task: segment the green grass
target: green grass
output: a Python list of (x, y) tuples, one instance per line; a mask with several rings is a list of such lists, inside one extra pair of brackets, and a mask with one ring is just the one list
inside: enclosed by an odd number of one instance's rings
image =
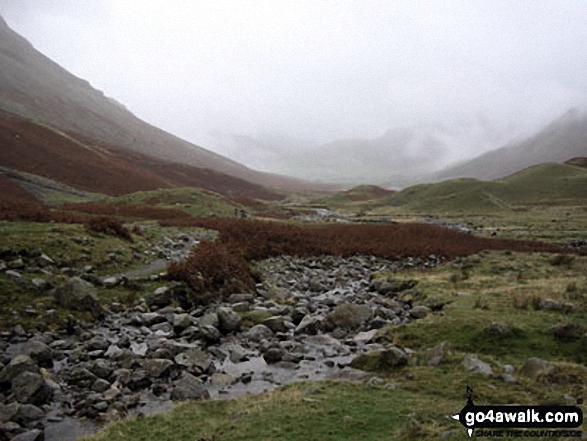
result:
[(218, 194), (206, 190), (191, 188), (174, 188), (139, 192), (111, 199), (116, 202), (123, 202), (133, 204), (149, 204), (161, 208), (174, 208), (182, 210), (192, 215), (206, 217), (214, 216), (219, 217), (234, 217), (234, 210), (243, 208), (243, 207)]
[(572, 206), (577, 205), (585, 206), (587, 199), (587, 169), (568, 165), (550, 163), (534, 166), (498, 181), (480, 181), (472, 179), (455, 179), (432, 184), (422, 184), (409, 187), (378, 202), (379, 209), (394, 208), (416, 213), (459, 214), (485, 214), (520, 210), (532, 204)]

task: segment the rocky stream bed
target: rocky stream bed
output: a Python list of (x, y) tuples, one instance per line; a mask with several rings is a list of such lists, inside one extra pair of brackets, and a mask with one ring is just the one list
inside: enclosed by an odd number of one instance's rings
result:
[[(372, 341), (378, 329), (388, 324), (406, 323), (424, 317), (433, 311), (425, 306), (413, 306), (416, 282), (390, 276), (386, 281), (372, 276), (383, 270), (395, 272), (407, 267), (437, 265), (434, 255), (427, 260), (411, 259), (395, 262), (369, 257), (340, 258), (327, 256), (303, 259), (284, 256), (256, 263), (264, 278), (253, 293), (233, 294), (227, 301), (185, 310), (177, 305), (177, 284), (168, 283), (141, 299), (137, 306), (123, 311), (119, 304), (99, 305), (93, 283), (76, 275), (53, 292), (58, 302), (74, 301), (80, 307), (97, 313), (101, 318), (91, 323), (81, 323), (72, 318), (63, 330), (26, 332), (21, 326), (0, 334), (0, 440), (33, 441), (67, 441), (95, 431), (103, 424), (134, 414), (150, 414), (171, 409), (173, 401), (232, 398), (268, 391), (280, 385), (299, 381), (332, 378), (364, 378), (367, 374), (350, 367), (351, 361), (365, 351), (384, 348)], [(153, 261), (141, 269), (92, 281), (111, 287), (133, 278), (138, 282), (159, 278), (146, 274), (162, 267), (162, 261)], [(198, 238), (187, 237), (169, 244), (167, 260), (182, 257)], [(386, 347), (395, 363), (402, 364), (408, 359), (403, 349)]]

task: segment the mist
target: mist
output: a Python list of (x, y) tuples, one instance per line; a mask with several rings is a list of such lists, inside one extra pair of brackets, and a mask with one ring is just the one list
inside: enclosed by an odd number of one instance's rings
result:
[(583, 48), (587, 37), (587, 3), (583, 1), (395, 1), (289, 1), (149, 1), (1, 0), (0, 12), (11, 27), (30, 41), (38, 50), (119, 102), (146, 121), (187, 140), (259, 170), (330, 182), (384, 182), (392, 174), (423, 174), (529, 136), (573, 107), (584, 111), (587, 104), (587, 51)]

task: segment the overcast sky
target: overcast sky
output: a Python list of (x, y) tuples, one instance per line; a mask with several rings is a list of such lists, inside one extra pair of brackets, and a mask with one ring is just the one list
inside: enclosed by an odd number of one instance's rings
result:
[(403, 127), (442, 127), (444, 131), (458, 134), (456, 142), (447, 141), (452, 157), (461, 157), (494, 147), (514, 137), (531, 133), (574, 106), (584, 110), (587, 103), (587, 0), (396, 1), (370, 1), (135, 0), (0, 0), (0, 12), (11, 27), (29, 40), (40, 51), (120, 102), (144, 120), (209, 149), (239, 156), (225, 140), (236, 134), (260, 139), (288, 139), (283, 148), (317, 145), (345, 138), (379, 138), (388, 130)]

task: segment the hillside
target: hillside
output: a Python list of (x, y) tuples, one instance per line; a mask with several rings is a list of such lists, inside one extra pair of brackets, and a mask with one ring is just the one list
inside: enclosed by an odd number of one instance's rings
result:
[(587, 116), (580, 115), (578, 111), (572, 110), (533, 136), (520, 142), (491, 151), (469, 161), (448, 168), (432, 176), (435, 181), (456, 178), (472, 178), (486, 180), (500, 179), (530, 166), (548, 162), (562, 163), (571, 158), (587, 156)]
[(99, 142), (128, 149), (168, 161), (209, 169), (262, 185), (293, 190), (308, 190), (314, 188), (313, 184), (295, 179), (257, 172), (229, 159), (180, 139), (137, 118), (123, 106), (94, 88), (86, 81), (76, 77), (39, 52), (25, 39), (10, 29), (4, 19), (0, 18), (0, 109), (28, 118), (45, 122), (63, 131), (81, 136), (95, 144)]
[(587, 200), (587, 170), (569, 165), (548, 163), (531, 167), (498, 181), (482, 181), (471, 179), (463, 179), (449, 180), (433, 184), (423, 184), (410, 187), (387, 198), (381, 204), (417, 212), (485, 212), (511, 210), (516, 207), (533, 204), (584, 204)]
[(116, 196), (139, 191), (178, 187), (198, 187), (232, 197), (243, 197), (273, 200), (282, 198), (281, 196), (259, 185), (247, 181), (210, 170), (167, 162), (132, 151), (114, 147), (101, 147), (83, 142), (72, 136), (45, 124), (24, 119), (5, 112), (0, 112), (0, 165), (44, 177), (82, 190)]
[(565, 161), (565, 164), (585, 168), (587, 168), (587, 157), (577, 157), (567, 160), (569, 161)]

